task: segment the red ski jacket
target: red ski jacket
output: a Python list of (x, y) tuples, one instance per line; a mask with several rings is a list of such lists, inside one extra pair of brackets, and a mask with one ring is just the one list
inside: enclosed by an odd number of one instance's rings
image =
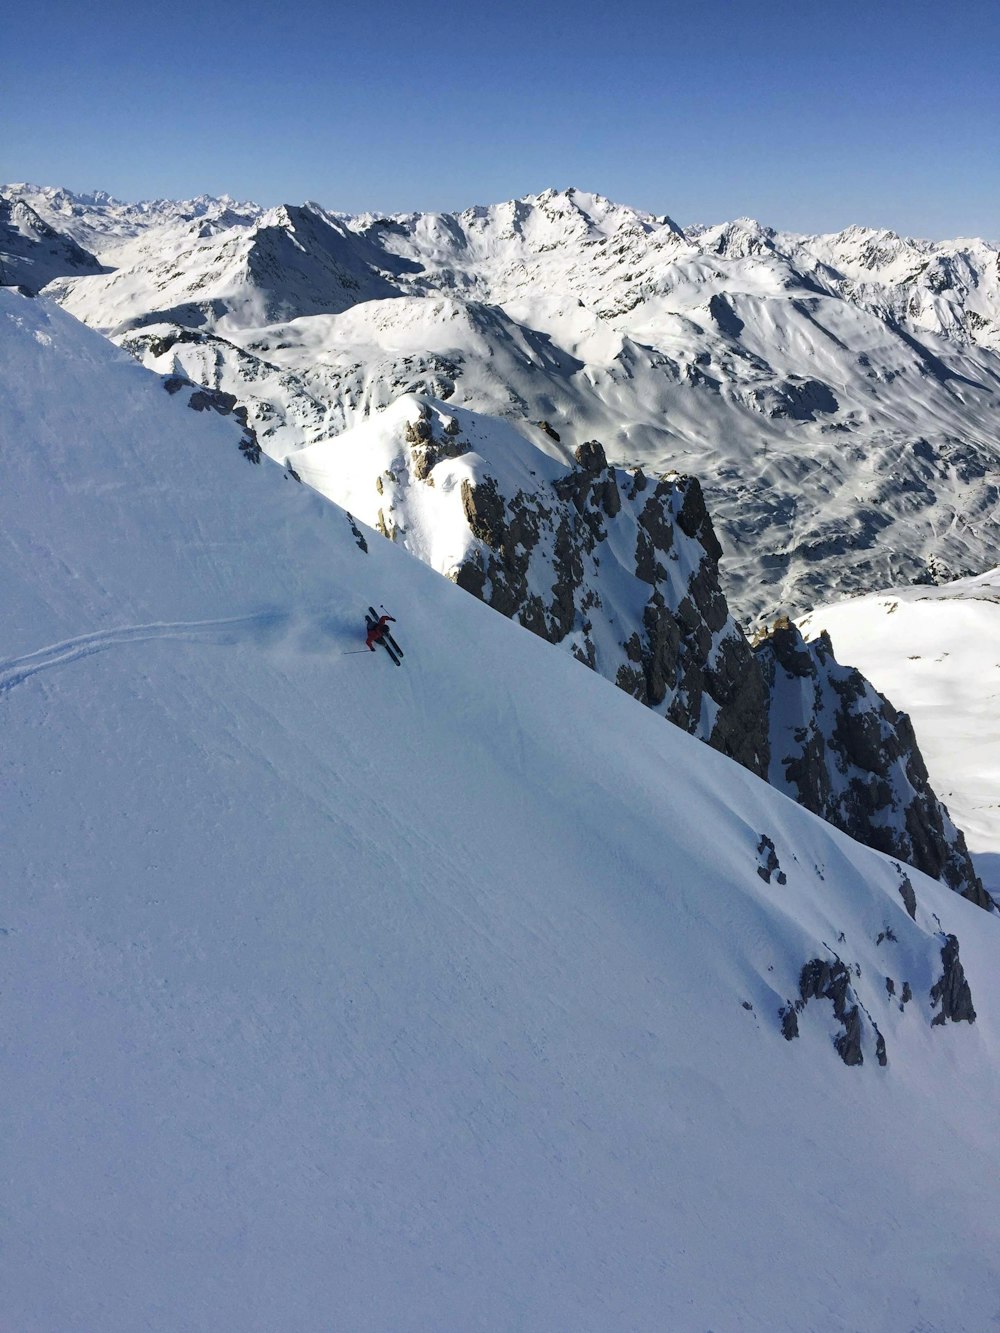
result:
[(382, 615), (375, 626), (370, 627), (366, 639), (366, 645), (370, 651), (374, 652), (374, 645), (382, 639), (387, 631), (387, 622), (391, 621), (395, 624), (395, 618), (388, 615)]

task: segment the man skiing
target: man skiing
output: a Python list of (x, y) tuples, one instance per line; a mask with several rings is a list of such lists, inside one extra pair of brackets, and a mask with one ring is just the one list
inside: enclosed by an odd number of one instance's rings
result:
[(374, 653), (376, 644), (381, 642), (388, 633), (388, 622), (395, 622), (395, 618), (384, 613), (374, 624), (370, 623), (366, 639), (366, 647)]

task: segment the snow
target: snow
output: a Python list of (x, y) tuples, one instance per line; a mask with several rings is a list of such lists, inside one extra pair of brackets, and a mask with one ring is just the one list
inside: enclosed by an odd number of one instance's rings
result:
[[(917, 873), (918, 920), (905, 915), (895, 869), (372, 534), (363, 554), (342, 512), (268, 462), (248, 465), (232, 422), (202, 413), (56, 307), (0, 292), (0, 549), (6, 605), (1, 653), (6, 894), (0, 940), (4, 961), (2, 1290), (10, 1326), (62, 1330), (344, 1328), (982, 1329), (995, 1314), (1000, 1246), (995, 1165), (998, 1051), (997, 922)], [(776, 1012), (824, 941), (862, 967), (855, 986), (888, 1042), (889, 1065), (846, 1069), (832, 1048), (829, 1005), (809, 1003), (796, 1042), (781, 1039)], [(956, 932), (979, 1014), (976, 1025), (929, 1026), (942, 930)], [(406, 663), (357, 653), (367, 602), (392, 609)], [(773, 838), (788, 884), (765, 883), (755, 870), (759, 833)], [(902, 1014), (885, 993), (885, 973), (911, 980), (915, 998)], [(890, 922), (897, 942), (874, 940)]]
[(314, 205), (262, 210), (224, 200), (131, 206), (31, 187), (23, 191), (31, 205), (118, 267), (111, 275), (57, 279), (47, 290), (75, 315), (114, 337), (159, 373), (181, 373), (236, 395), (247, 406), (264, 450), (280, 462), (296, 449), (320, 446), (408, 392), (429, 395), (516, 426), (547, 419), (568, 450), (597, 437), (615, 464), (698, 475), (726, 553), (726, 596), (742, 618), (808, 610), (819, 602), (920, 579), (935, 562), (950, 577), (977, 572), (993, 561), (996, 542), (996, 390), (1000, 382), (997, 247), (981, 241), (922, 242), (859, 227), (825, 238), (780, 234), (750, 219), (690, 230), (580, 190), (553, 191), (453, 214), (348, 217)]
[(986, 574), (937, 586), (897, 589), (816, 609), (800, 623), (804, 633), (812, 637), (826, 627), (840, 658), (858, 667), (895, 705), (910, 714), (933, 785), (965, 835), (977, 869), (988, 890), (1000, 891), (1000, 710), (1000, 568)]

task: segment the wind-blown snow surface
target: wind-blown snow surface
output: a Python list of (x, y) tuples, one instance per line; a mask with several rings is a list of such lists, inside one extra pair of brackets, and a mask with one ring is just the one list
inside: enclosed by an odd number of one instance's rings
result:
[[(0, 687), (4, 840), (2, 1101), (4, 1185), (0, 1282), (6, 1323), (31, 1329), (517, 1329), (980, 1330), (997, 1314), (1000, 1230), (995, 1161), (1000, 1043), (996, 921), (917, 873), (915, 922), (902, 906), (899, 871), (381, 540), (362, 551), (343, 513), (269, 463), (249, 465), (232, 422), (191, 411), (141, 367), (50, 305), (0, 293), (0, 554), (5, 606)], [(888, 1043), (889, 1066), (878, 1068), (866, 1019), (863, 1068), (845, 1068), (833, 1048), (831, 1007), (813, 1000), (799, 1016), (801, 1039), (784, 1042), (776, 1020), (809, 957), (838, 953), (861, 968), (851, 983)], [(958, 935), (979, 1021), (930, 1026), (943, 930)], [(405, 665), (358, 653), (361, 613), (370, 600), (395, 612)], [(757, 874), (760, 834), (772, 838), (787, 882)], [(913, 985), (905, 1010), (886, 994), (886, 974)]]
[(817, 609), (802, 621), (803, 631), (810, 635), (827, 628), (842, 659), (859, 667), (875, 686), (911, 715), (933, 783), (964, 833), (981, 877), (995, 896), (1000, 892), (1000, 593), (1000, 568), (983, 575), (935, 587), (902, 588)]

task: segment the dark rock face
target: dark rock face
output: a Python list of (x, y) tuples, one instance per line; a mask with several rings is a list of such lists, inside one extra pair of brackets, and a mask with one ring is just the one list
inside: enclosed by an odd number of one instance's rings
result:
[(779, 885), (787, 884), (787, 876), (781, 869), (775, 846), (771, 838), (766, 835), (762, 834), (757, 848), (758, 862), (757, 873), (765, 882), (770, 883), (773, 875)]
[(368, 547), (366, 539), (351, 514), (347, 512), (346, 517), (353, 536), (358, 547), (363, 553), (368, 554)]
[(448, 438), (436, 441), (420, 434), (420, 428), (428, 429), (426, 422), (422, 419), (416, 423), (409, 425), (407, 439), (413, 445), (412, 454), (413, 473), (417, 480), (428, 481), (431, 473), (438, 463), (446, 459), (459, 457), (469, 451), (469, 446), (461, 441)]
[[(976, 875), (962, 835), (933, 791), (908, 716), (897, 711), (857, 670), (837, 664), (828, 635), (806, 644), (795, 625), (783, 617), (754, 649), (769, 688), (771, 761), (768, 780), (800, 803), (861, 842), (928, 873), (983, 908), (991, 911), (994, 905)], [(904, 875), (900, 891), (911, 916), (916, 909), (912, 886)]]
[(827, 998), (832, 1002), (835, 1015), (844, 1029), (833, 1041), (846, 1066), (863, 1065), (861, 1045), (861, 1020), (858, 1005), (852, 1002), (851, 976), (844, 964), (839, 960), (832, 964), (815, 958), (803, 967), (800, 977), (800, 996), (803, 1006), (811, 999)]
[(973, 1006), (971, 991), (959, 958), (959, 940), (953, 935), (948, 935), (941, 950), (943, 969), (942, 975), (930, 990), (930, 998), (933, 1006), (940, 1006), (940, 1011), (932, 1021), (932, 1026), (943, 1025), (949, 1021), (953, 1022), (966, 1021), (972, 1024), (976, 1019), (976, 1012)]
[(915, 892), (909, 877), (901, 872), (902, 876), (899, 891), (907, 911), (911, 919), (915, 920), (916, 916), (916, 899)]
[[(745, 637), (731, 617), (719, 585), (717, 563), (721, 553), (698, 482), (693, 478), (662, 479), (650, 488), (644, 476), (609, 467), (602, 445), (591, 440), (575, 450), (574, 465), (547, 487), (504, 495), (493, 477), (461, 481), (462, 511), (479, 546), (452, 575), (459, 585), (554, 644), (570, 638), (573, 654), (646, 705), (762, 776), (767, 768), (765, 692), (762, 677)], [(601, 565), (614, 566), (622, 549), (636, 552), (634, 567), (619, 568), (616, 577), (644, 587), (642, 616), (627, 619), (607, 615)], [(413, 445), (414, 454), (428, 445)]]
[[(862, 1044), (864, 1032), (862, 1009), (854, 992), (852, 971), (838, 958), (831, 962), (815, 958), (804, 965), (800, 975), (798, 1000), (783, 1007), (779, 1014), (782, 1034), (788, 1041), (799, 1036), (798, 1016), (811, 1000), (827, 999), (831, 1001), (835, 1016), (842, 1029), (834, 1038), (834, 1045), (844, 1064), (850, 1067), (864, 1065)], [(888, 1064), (885, 1042), (875, 1023), (865, 1010), (865, 1016), (875, 1044), (876, 1059), (880, 1066)]]
[[(481, 455), (465, 436), (484, 438), (474, 415), (425, 399), (404, 429), (399, 458), (375, 482), (383, 502), (376, 524), (389, 537), (406, 541), (406, 486), (430, 486), (453, 495), (473, 541), (447, 573), (458, 585), (597, 671), (645, 705), (751, 770), (854, 838), (931, 874), (982, 907), (993, 907), (972, 867), (963, 838), (930, 788), (911, 726), (856, 670), (838, 665), (827, 636), (807, 644), (791, 621), (781, 619), (753, 649), (732, 617), (718, 580), (721, 552), (698, 480), (673, 474), (654, 481), (642, 473), (611, 467), (598, 440), (581, 444), (566, 467), (524, 445), (516, 469)], [(916, 912), (913, 888), (901, 868), (900, 894), (911, 916)], [(759, 871), (770, 882), (784, 873), (769, 864), (764, 848)]]
[(715, 294), (709, 299), (709, 312), (716, 325), (721, 332), (733, 338), (739, 338), (745, 326), (744, 321), (738, 317), (729, 301), (722, 294)]
[(232, 415), (244, 430), (239, 446), (240, 451), (249, 462), (256, 464), (261, 463), (262, 452), (254, 428), (248, 424), (247, 409), (239, 403), (235, 396), (224, 391), (197, 386), (182, 377), (172, 376), (164, 380), (164, 388), (172, 395), (184, 390), (191, 390), (187, 405), (195, 411), (213, 411), (222, 416)]
[(839, 403), (829, 386), (817, 380), (790, 380), (779, 386), (766, 386), (749, 390), (743, 397), (748, 406), (766, 416), (774, 418), (787, 418), (799, 421), (815, 421), (818, 414), (835, 414), (839, 409)]

